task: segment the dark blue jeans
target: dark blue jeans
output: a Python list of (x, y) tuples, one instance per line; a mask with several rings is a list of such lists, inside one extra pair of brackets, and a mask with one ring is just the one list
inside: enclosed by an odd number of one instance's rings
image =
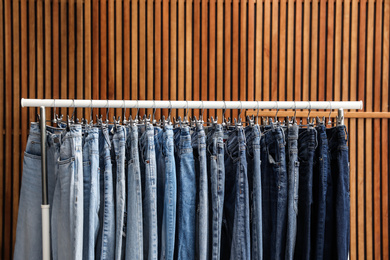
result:
[(245, 141), (244, 131), (242, 127), (237, 127), (232, 130), (227, 132), (228, 137), (225, 143), (225, 198), (222, 229), (221, 259), (250, 259), (250, 238), (249, 205), (249, 191), (247, 173), (247, 167)]
[(299, 127), (295, 124), (288, 127), (287, 134), (287, 147), (288, 155), (286, 159), (287, 161), (288, 183), (288, 203), (287, 214), (288, 212), (287, 221), (286, 248), (286, 260), (293, 260), (296, 241), (297, 227), (298, 201), (299, 177), (298, 145), (298, 135)]
[(270, 129), (266, 129), (262, 138), (261, 139), (261, 162), (262, 189), (263, 215), (263, 259), (285, 259), (285, 257), (287, 211), (287, 179), (285, 153), (285, 139), (283, 130), (279, 127), (271, 126)]
[(251, 216), (250, 220), (251, 228), (251, 237), (252, 251), (251, 249), (252, 259), (258, 260), (263, 259), (263, 244), (262, 221), (262, 209), (261, 186), (261, 171), (260, 148), (260, 127), (258, 125), (251, 127), (245, 127), (245, 133), (247, 149), (247, 157), (248, 177), (250, 200), (250, 208)]
[(311, 217), (313, 198), (312, 194), (313, 178), (313, 162), (316, 143), (316, 130), (313, 128), (306, 128), (299, 129), (298, 148), (298, 156), (300, 164), (299, 169), (298, 213), (297, 230), (297, 236), (295, 252), (295, 259), (310, 259), (311, 233)]
[(349, 250), (350, 240), (350, 205), (349, 182), (349, 165), (347, 139), (347, 135), (345, 126), (340, 126), (329, 129), (326, 129), (329, 147), (329, 160), (328, 183), (326, 201), (326, 213), (325, 234), (324, 259), (347, 259)]
[(326, 129), (324, 125), (321, 125), (316, 128), (317, 132), (317, 140), (318, 144), (317, 148), (315, 152), (314, 160), (313, 173), (313, 200), (312, 223), (312, 240), (311, 251), (312, 259), (323, 260), (324, 250), (325, 227), (326, 207), (327, 181), (328, 175), (328, 142), (326, 133)]

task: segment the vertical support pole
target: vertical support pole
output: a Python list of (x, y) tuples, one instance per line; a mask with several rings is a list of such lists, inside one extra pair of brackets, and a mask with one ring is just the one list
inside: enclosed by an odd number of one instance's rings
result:
[(344, 125), (344, 111), (341, 107), (340, 109), (338, 109), (337, 125), (337, 126)]
[(42, 254), (43, 260), (50, 260), (50, 216), (49, 212), (50, 206), (48, 202), (48, 184), (46, 162), (46, 124), (45, 107), (41, 105), (40, 110), (40, 119), (41, 141), (41, 152), (42, 186), (42, 203), (41, 207), (42, 217)]

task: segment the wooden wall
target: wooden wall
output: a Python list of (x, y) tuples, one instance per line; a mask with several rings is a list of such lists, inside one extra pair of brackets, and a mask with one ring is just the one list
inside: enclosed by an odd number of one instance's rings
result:
[[(137, 99), (224, 100), (364, 100), (364, 111), (358, 114), (349, 113), (345, 122), (349, 130), (351, 218), (351, 259), (389, 259), (389, 164), (389, 42), (390, 0), (243, 0), (169, 0), (119, 0), (98, 1), (84, 0), (0, 0), (0, 153), (0, 259), (11, 259), (15, 236), (24, 149), (28, 134), (29, 122), (36, 120), (36, 109), (20, 108), (20, 98)], [(89, 117), (89, 110), (78, 109), (76, 115)], [(225, 116), (237, 116), (238, 111), (228, 111)], [(72, 109), (62, 109), (61, 114), (72, 113)], [(209, 111), (210, 115), (216, 112), (221, 119), (222, 111)], [(260, 115), (273, 113), (261, 111)], [(183, 115), (185, 111), (179, 110), (178, 114)], [(48, 109), (49, 117), (54, 112)], [(120, 116), (124, 111), (118, 110)]]

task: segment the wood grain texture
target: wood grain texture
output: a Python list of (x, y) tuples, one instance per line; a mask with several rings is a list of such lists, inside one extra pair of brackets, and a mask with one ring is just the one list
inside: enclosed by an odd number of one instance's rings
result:
[(271, 24), (272, 28), (271, 35), (271, 70), (271, 101), (275, 101), (278, 100), (278, 71), (279, 63), (278, 59), (279, 39), (279, 19), (278, 15), (279, 11), (279, 7), (277, 2), (272, 1), (272, 15)]
[[(341, 1), (336, 1), (335, 20), (335, 29), (334, 36), (335, 40), (334, 51), (334, 57), (335, 61), (341, 61), (342, 41), (342, 3)], [(334, 93), (333, 96), (334, 100), (340, 100), (341, 94), (340, 96), (341, 84), (341, 72), (342, 66), (341, 62), (335, 62), (334, 65), (334, 81), (333, 85), (334, 89)]]
[(301, 92), (302, 100), (306, 101), (309, 100), (309, 88), (310, 76), (309, 72), (310, 52), (310, 4), (309, 0), (304, 0), (303, 19), (303, 58), (302, 63), (303, 61), (302, 80), (302, 90)]
[[(168, 1), (162, 1), (162, 56), (162, 100), (169, 100), (169, 5)], [(168, 110), (167, 109), (163, 109), (163, 113), (167, 118), (168, 114)]]
[[(138, 84), (139, 80), (138, 67), (138, 51), (139, 53), (138, 46), (138, 1), (136, 0), (135, 1), (131, 1), (131, 29), (130, 33), (131, 35), (131, 83), (130, 87), (131, 91), (131, 99), (138, 99)], [(133, 118), (135, 117), (137, 113), (137, 109), (131, 109), (131, 114)], [(167, 66), (163, 67), (167, 68)]]
[(319, 16), (318, 11), (319, 7), (319, 3), (317, 0), (313, 0), (312, 2), (311, 27), (311, 46), (310, 77), (309, 81), (310, 87), (310, 96), (308, 95), (309, 100), (317, 100), (317, 82), (318, 74), (317, 76), (318, 66), (318, 33)]
[[(147, 40), (146, 44), (147, 54), (146, 52), (147, 60), (146, 76), (147, 84), (146, 88), (147, 90), (147, 97), (145, 97), (149, 100), (153, 100), (155, 91), (154, 84), (154, 20), (153, 22), (154, 16), (154, 11), (153, 13), (154, 3), (151, 1), (147, 1), (146, 4), (146, 16)], [(148, 110), (148, 114), (149, 114), (154, 112), (152, 110)]]
[[(178, 46), (177, 59), (177, 72), (178, 76), (177, 89), (178, 93), (177, 98), (179, 100), (186, 100), (185, 97), (185, 13), (185, 1), (183, 0), (179, 0), (178, 3), (178, 22), (177, 20), (178, 26), (178, 36), (177, 42)], [(183, 110), (179, 110), (179, 114), (182, 118), (185, 114)]]
[(287, 101), (291, 101), (293, 100), (294, 92), (294, 67), (295, 69), (294, 62), (294, 29), (294, 17), (295, 19), (294, 12), (294, 1), (292, 0), (288, 0), (288, 8), (287, 37), (287, 76), (286, 74), (287, 82)]
[[(169, 49), (170, 59), (169, 57), (170, 62), (169, 67), (170, 67), (169, 76), (169, 83), (170, 93), (169, 100), (177, 100), (177, 44), (177, 0), (171, 0), (170, 3), (170, 15), (169, 19), (170, 25), (170, 36), (169, 42), (170, 44)], [(177, 117), (177, 111), (173, 110), (175, 111), (172, 111), (172, 117)]]
[(286, 80), (285, 82), (286, 76), (286, 31), (287, 23), (286, 25), (287, 14), (286, 7), (287, 9), (287, 4), (286, 0), (281, 0), (280, 2), (279, 17), (280, 15), (279, 26), (279, 59), (278, 64), (279, 62), (278, 83), (278, 100), (282, 101), (286, 100), (285, 90), (286, 84)]
[[(217, 59), (216, 64), (216, 89), (217, 94), (216, 99), (219, 101), (225, 100), (223, 94), (224, 89), (224, 81), (223, 77), (224, 67), (224, 52), (223, 54), (224, 48), (224, 38), (223, 40), (224, 32), (224, 6), (222, 1), (216, 1), (216, 17), (217, 15), (216, 32), (217, 35), (216, 40), (216, 55)], [(217, 110), (218, 122), (222, 122), (223, 120), (222, 115), (223, 117), (223, 110)]]
[[(6, 63), (4, 49), (5, 51), (5, 46), (4, 42), (5, 40), (4, 19), (0, 19), (0, 96), (4, 97), (5, 91), (5, 73), (4, 69)], [(4, 120), (0, 120), (0, 129), (1, 133), (0, 144), (0, 161), (5, 162), (4, 145), (4, 136), (3, 132), (5, 131), (4, 126)], [(4, 206), (4, 197), (5, 199), (4, 193), (0, 191), (0, 224), (4, 223), (5, 216), (3, 208)], [(5, 101), (2, 97), (0, 100), (0, 114), (3, 118), (5, 114)], [(9, 237), (10, 234), (3, 235), (3, 225), (0, 225), (0, 243), (2, 246), (4, 236)], [(0, 0), (0, 15), (5, 18), (4, 11), (4, 2)], [(2, 162), (0, 169), (0, 176), (6, 176), (6, 171), (3, 163)], [(5, 190), (5, 185), (4, 178), (0, 178), (0, 188), (3, 192)], [(26, 2), (22, 2), (21, 10), (26, 9)], [(24, 122), (28, 121), (27, 114), (26, 116)], [(25, 14), (24, 17), (28, 17)], [(21, 45), (24, 46), (27, 48), (25, 45)], [(23, 46), (22, 49), (23, 52)]]
[(295, 19), (295, 70), (294, 91), (294, 93), (293, 100), (298, 101), (302, 100), (301, 99), (302, 73), (302, 66), (301, 62), (303, 62), (302, 57), (302, 4), (302, 0), (296, 0)]
[[(262, 91), (263, 84), (262, 80), (263, 74), (263, 3), (256, 3), (256, 37), (255, 42), (256, 40), (255, 47), (256, 56), (255, 63), (255, 100), (258, 101), (262, 100)], [(290, 16), (289, 16), (289, 41), (292, 39), (293, 31), (290, 36), (290, 27), (292, 28), (290, 21)], [(290, 58), (292, 49), (294, 48), (289, 44), (289, 58)], [(289, 9), (291, 1), (291, 6), (293, 0), (289, 0)], [(289, 10), (289, 15), (290, 15), (290, 8)], [(292, 68), (291, 71), (292, 74)], [(290, 72), (290, 70), (287, 71)], [(291, 61), (292, 63), (292, 58)]]
[[(147, 57), (146, 52), (146, 16), (146, 5), (145, 0), (138, 0), (139, 4), (138, 8), (139, 24), (138, 23), (139, 31), (139, 37), (138, 41), (139, 47), (138, 61), (139, 71), (138, 77), (139, 83), (139, 89), (138, 100), (146, 100), (146, 94), (147, 90), (146, 85), (146, 61)], [(141, 115), (145, 114), (146, 109), (140, 109), (139, 112)]]
[[(115, 99), (120, 100), (124, 100), (123, 91), (123, 53), (123, 47), (122, 49), (123, 44), (122, 39), (123, 41), (123, 13), (122, 15), (123, 9), (123, 2), (116, 0), (115, 3)], [(115, 115), (123, 117), (123, 113), (122, 109), (117, 109)], [(150, 70), (153, 71), (153, 69)]]
[[(76, 75), (76, 99), (84, 99), (84, 50), (83, 45), (84, 45), (83, 41), (84, 35), (83, 20), (84, 16), (83, 11), (83, 4), (82, 0), (77, 0), (76, 7), (76, 65), (75, 69)], [(76, 117), (80, 119), (85, 116), (83, 116), (83, 109), (78, 109)], [(50, 26), (49, 24), (46, 31), (50, 31)], [(47, 86), (51, 85), (48, 79)], [(48, 56), (46, 52), (45, 57), (47, 58), (50, 54), (50, 52)], [(47, 6), (48, 10), (51, 6)], [(47, 70), (45, 75), (47, 78)], [(52, 95), (47, 95), (45, 96), (49, 97)], [(50, 40), (46, 38), (47, 42), (48, 41)], [(51, 66), (45, 66), (49, 68)], [(49, 46), (50, 42), (48, 42)]]
[[(231, 76), (231, 64), (232, 60), (231, 53), (232, 48), (231, 43), (231, 8), (230, 1), (227, 2), (230, 3), (225, 5), (224, 21), (225, 19), (224, 30), (224, 64), (224, 85), (225, 87), (224, 100), (227, 101), (231, 100), (231, 88), (232, 90), (231, 83), (232, 85)], [(227, 118), (231, 116), (231, 111), (229, 110), (230, 111), (225, 111), (225, 117)]]
[(326, 100), (333, 100), (333, 91), (334, 77), (333, 79), (334, 73), (334, 36), (335, 32), (334, 23), (334, 19), (331, 18), (333, 18), (335, 14), (334, 7), (334, 0), (330, 0), (329, 2), (328, 0), (328, 7), (327, 14), (329, 18), (327, 20), (327, 40), (326, 51), (327, 55), (326, 62), (326, 82), (325, 89), (326, 95), (325, 93)]

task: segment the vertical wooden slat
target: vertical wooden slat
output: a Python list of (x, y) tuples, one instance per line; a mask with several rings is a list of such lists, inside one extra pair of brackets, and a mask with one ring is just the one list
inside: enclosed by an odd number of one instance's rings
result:
[(294, 100), (296, 101), (300, 101), (301, 99), (301, 79), (302, 71), (301, 67), (302, 57), (302, 7), (302, 0), (296, 0), (295, 21), (296, 26), (295, 31), (295, 79)]
[[(28, 28), (27, 19), (27, 0), (22, 0), (20, 4), (21, 22), (21, 72), (21, 98), (28, 98), (28, 75), (27, 71), (28, 65), (28, 42), (27, 38), (28, 36), (27, 32)], [(25, 149), (27, 141), (28, 127), (28, 108), (22, 108), (21, 111), (21, 151), (22, 153)], [(3, 58), (0, 58), (0, 96), (3, 97), (3, 78)], [(0, 114), (3, 115), (3, 99), (1, 99), (0, 104)], [(0, 35), (4, 35), (3, 33), (2, 20), (0, 23)], [(3, 50), (3, 40), (0, 36), (0, 50)], [(3, 147), (3, 136), (1, 133), (0, 143), (0, 147)], [(3, 157), (2, 153), (3, 149), (0, 149), (0, 161), (3, 161)], [(3, 126), (1, 121), (0, 126), (0, 131), (3, 131)], [(2, 14), (2, 3), (0, 3), (0, 14)], [(3, 167), (0, 167), (0, 175), (2, 175), (2, 171)], [(23, 160), (20, 160), (21, 168), (23, 164)], [(0, 196), (0, 201), (2, 198)], [(1, 218), (0, 221), (1, 224)], [(1, 234), (1, 228), (0, 231)]]
[(312, 23), (311, 28), (312, 26), (311, 50), (310, 83), (310, 95), (309, 99), (313, 101), (317, 100), (317, 81), (318, 59), (318, 23), (319, 19), (318, 12), (318, 7), (319, 5), (318, 0), (313, 0), (312, 3)]
[[(389, 209), (388, 198), (389, 191), (388, 186), (388, 173), (389, 175), (388, 166), (388, 131), (388, 119), (382, 119), (382, 138), (381, 136), (382, 144), (382, 158), (381, 162), (382, 170), (381, 180), (382, 190), (381, 194), (382, 214), (382, 253), (383, 259), (389, 259), (389, 224), (387, 220), (389, 219), (388, 212)], [(384, 0), (383, 27), (383, 48), (382, 83), (382, 111), (387, 112), (388, 110), (389, 79), (389, 39), (390, 37), (389, 30), (390, 4), (390, 0)]]
[[(155, 51), (155, 62), (154, 66), (155, 76), (155, 85), (154, 89), (155, 93), (155, 99), (158, 100), (162, 99), (161, 90), (161, 85), (162, 87), (161, 80), (161, 40), (162, 42), (161, 33), (161, 2), (160, 0), (156, 0), (155, 3), (155, 33), (154, 37)], [(159, 111), (155, 113), (158, 118), (162, 112), (158, 110)]]
[[(108, 0), (107, 20), (108, 28), (107, 26), (108, 42), (108, 59), (107, 68), (108, 72), (107, 79), (108, 83), (107, 90), (107, 99), (115, 99), (115, 91), (116, 85), (115, 87), (116, 78), (115, 69), (116, 65), (115, 60), (115, 26), (114, 28), (115, 22), (115, 5), (114, 0)], [(110, 113), (110, 122), (114, 118), (112, 117), (115, 112), (111, 108)]]
[[(350, 241), (351, 247), (351, 259), (357, 259), (358, 254), (357, 249), (358, 242), (357, 237), (357, 219), (359, 222), (357, 215), (358, 206), (357, 205), (357, 194), (359, 194), (357, 191), (357, 178), (356, 161), (357, 157), (356, 145), (357, 141), (356, 136), (356, 119), (351, 119), (350, 122), (351, 129), (348, 131), (351, 133), (350, 150), (351, 151), (350, 156), (351, 157), (350, 164), (350, 196), (351, 200), (350, 203), (351, 214), (350, 218), (351, 222), (351, 243)], [(357, 77), (358, 39), (358, 5), (357, 1), (352, 1), (351, 18), (351, 53), (350, 76), (350, 87), (351, 91), (350, 96), (351, 100), (356, 100), (357, 96), (356, 94), (357, 86)]]
[[(28, 53), (29, 59), (29, 66), (28, 70), (29, 76), (29, 98), (36, 98), (36, 39), (35, 34), (36, 30), (35, 19), (35, 1), (29, 0), (28, 9), (28, 16), (29, 22), (28, 20), (29, 29), (28, 35), (29, 47)], [(31, 107), (29, 116), (30, 118), (29, 122), (34, 122), (36, 119), (36, 109)]]
[[(223, 88), (224, 84), (223, 79), (223, 69), (224, 71), (223, 64), (224, 57), (223, 48), (223, 35), (224, 31), (223, 16), (223, 2), (221, 1), (217, 1), (217, 13), (216, 11), (217, 19), (217, 23), (216, 27), (217, 35), (217, 55), (217, 76), (216, 74), (217, 82), (217, 100), (220, 101), (224, 100), (223, 93)], [(222, 122), (223, 118), (222, 117), (222, 110), (217, 110), (218, 122)]]
[(302, 83), (302, 100), (307, 101), (305, 100), (309, 100), (309, 84), (310, 76), (309, 72), (310, 50), (310, 0), (305, 0), (304, 3), (303, 29), (303, 62)]
[[(224, 21), (225, 19), (224, 26), (224, 43), (225, 47), (224, 52), (224, 83), (225, 89), (224, 100), (227, 101), (231, 100), (231, 65), (232, 60), (231, 55), (231, 1), (229, 0), (224, 2), (225, 8)], [(225, 111), (225, 117), (227, 118), (231, 116), (230, 110)]]
[[(153, 83), (154, 77), (154, 26), (153, 21), (154, 17), (153, 8), (153, 1), (147, 1), (146, 5), (147, 21), (146, 20), (147, 28), (147, 47), (146, 45), (147, 51), (147, 68), (146, 72), (147, 82), (147, 99), (150, 100), (154, 100), (154, 85), (153, 87), (154, 81)], [(148, 110), (148, 114), (152, 112), (152, 110)]]
[[(115, 99), (120, 100), (124, 100), (122, 86), (123, 81), (122, 58), (123, 60), (122, 37), (123, 37), (122, 33), (123, 23), (122, 25), (123, 18), (122, 14), (123, 10), (123, 5), (122, 1), (117, 0), (115, 3), (115, 27), (116, 32), (115, 39), (115, 89), (116, 87), (115, 94)], [(123, 117), (121, 109), (116, 109), (116, 115)]]
[[(186, 1), (185, 4), (186, 14), (185, 29), (186, 27), (185, 44), (185, 60), (186, 58), (185, 67), (186, 68), (185, 75), (185, 88), (186, 86), (185, 93), (185, 99), (187, 100), (191, 100), (193, 99), (192, 94), (192, 87), (193, 89), (192, 82), (193, 74), (192, 74), (194, 69), (192, 65), (193, 65), (193, 59), (192, 54), (194, 49), (193, 48), (193, 44), (192, 35), (193, 31), (192, 29), (194, 23), (194, 27), (196, 25), (193, 21), (192, 14), (193, 6), (191, 1)], [(191, 110), (188, 116), (192, 116)], [(196, 76), (194, 79), (195, 80)]]
[[(11, 259), (11, 253), (10, 249), (12, 244), (12, 232), (12, 214), (10, 214), (12, 211), (12, 161), (12, 124), (6, 124), (5, 129), (5, 175), (3, 179), (5, 184), (4, 191), (5, 191), (4, 206), (4, 211), (1, 213), (5, 214), (3, 225), (4, 225), (4, 233), (5, 237), (2, 238), (3, 252), (3, 259)], [(5, 26), (4, 24), (5, 36), (5, 90), (5, 118), (6, 122), (11, 122), (12, 118), (12, 46), (12, 38), (11, 1), (7, 0), (4, 3), (4, 18)]]
[(42, 1), (37, 1), (36, 3), (37, 33), (37, 86), (37, 98), (44, 98), (43, 94), (44, 90), (44, 85), (43, 87), (44, 81), (44, 49), (43, 28), (43, 5)]
[(320, 1), (320, 14), (319, 37), (319, 45), (318, 52), (319, 50), (318, 57), (319, 55), (318, 66), (318, 100), (320, 101), (324, 101), (325, 99), (325, 82), (326, 78), (325, 74), (326, 70), (326, 56), (325, 58), (326, 50), (326, 31), (327, 27), (326, 23), (327, 15), (327, 8), (326, 1)]
[(247, 62), (248, 66), (247, 71), (247, 100), (250, 101), (254, 100), (254, 48), (255, 44), (254, 39), (255, 41), (254, 34), (254, 24), (255, 20), (254, 13), (254, 1), (252, 0), (248, 0), (248, 24), (247, 35), (248, 39), (247, 46), (248, 49), (247, 54), (248, 52)]
[(341, 85), (342, 93), (342, 99), (343, 101), (347, 101), (349, 97), (348, 88), (349, 90), (349, 80), (350, 80), (349, 76), (350, 62), (349, 63), (350, 56), (350, 52), (349, 48), (350, 42), (350, 0), (344, 0), (343, 9), (344, 7), (343, 20), (343, 49), (342, 76), (342, 87)]
[(288, 102), (293, 100), (294, 81), (293, 83), (294, 75), (294, 12), (294, 0), (288, 0), (288, 10), (287, 35), (287, 76), (286, 74), (287, 80), (287, 98)]
[[(199, 100), (200, 98), (200, 75), (201, 71), (200, 68), (200, 57), (201, 53), (200, 52), (200, 36), (201, 22), (200, 13), (201, 11), (200, 0), (194, 0), (193, 13), (193, 29), (194, 27), (193, 36), (193, 90), (193, 100)], [(199, 115), (199, 110), (195, 110), (194, 115), (198, 117)]]
[(335, 37), (334, 64), (334, 100), (340, 100), (340, 92), (341, 86), (340, 88), (341, 80), (341, 51), (342, 47), (341, 43), (342, 37), (342, 2), (340, 1), (336, 1), (336, 11), (335, 13), (336, 17), (335, 32), (334, 39)]
[[(209, 61), (208, 68), (209, 72), (208, 89), (208, 100), (215, 100), (215, 95), (216, 91), (215, 87), (216, 71), (215, 72), (216, 66), (216, 50), (215, 52), (216, 44), (216, 26), (215, 22), (216, 12), (216, 0), (209, 0), (209, 18), (210, 16), (209, 23), (209, 54), (208, 61)], [(209, 110), (209, 116), (211, 116), (215, 117), (215, 110)]]
[[(99, 2), (97, 1), (92, 1), (92, 95), (93, 99), (98, 99), (100, 98), (99, 83), (99, 70), (100, 58), (99, 45), (95, 43), (99, 42), (100, 37), (99, 36)], [(98, 109), (93, 109), (93, 113), (98, 116)], [(131, 73), (125, 73), (125, 75), (129, 75)]]
[[(169, 45), (169, 5), (168, 1), (162, 1), (162, 93), (162, 99), (165, 100), (169, 100)], [(167, 118), (168, 114), (168, 110), (164, 108), (163, 113)]]
[(334, 58), (333, 60), (334, 54), (334, 4), (334, 0), (329, 0), (328, 3), (328, 9), (327, 38), (327, 44), (326, 49), (327, 47), (326, 70), (326, 90), (325, 88), (326, 93), (325, 98), (326, 96), (326, 100), (333, 100), (333, 74)]
[[(255, 75), (256, 79), (255, 80), (255, 100), (258, 101), (262, 100), (262, 76), (263, 68), (262, 64), (263, 56), (263, 2), (258, 1), (256, 4), (256, 56), (255, 63), (256, 61)], [(293, 0), (290, 0), (288, 4), (292, 3)], [(289, 41), (290, 39), (290, 32), (289, 34)], [(289, 29), (292, 26), (290, 25)]]
[[(1, 50), (0, 59), (0, 96), (4, 97), (6, 90), (5, 91), (6, 82), (4, 70), (6, 61), (6, 57), (4, 51), (5, 47), (4, 44), (5, 40), (4, 19), (0, 19), (0, 52)], [(0, 191), (0, 244), (3, 244), (3, 234), (4, 212), (4, 193)], [(3, 121), (5, 120), (0, 120), (0, 129), (1, 133), (0, 138), (0, 161), (4, 162), (5, 157), (4, 152), (4, 130), (5, 132)], [(5, 102), (4, 98), (0, 98), (0, 113), (4, 118), (6, 109), (5, 108)], [(4, 9), (4, 1), (0, 1), (0, 14), (5, 18)], [(3, 163), (0, 168), (0, 175), (4, 177), (6, 173), (5, 168), (5, 164)], [(5, 185), (4, 178), (0, 178), (0, 188), (3, 192), (5, 189)], [(25, 2), (22, 2), (22, 8), (25, 8), (26, 4)], [(1, 250), (0, 255), (2, 257), (3, 250)]]
[[(178, 58), (178, 86), (177, 84), (178, 92), (178, 100), (189, 100), (185, 98), (185, 44), (185, 0), (179, 0), (178, 3)], [(179, 115), (183, 118), (184, 114), (185, 115), (183, 110), (179, 110)]]
[[(240, 87), (239, 96), (239, 100), (245, 101), (246, 99), (247, 86), (246, 85), (247, 59), (246, 54), (247, 56), (247, 43), (246, 39), (247, 33), (247, 12), (246, 7), (247, 1), (240, 1), (240, 22), (239, 20), (240, 28), (240, 32), (239, 41), (240, 39), (239, 48), (240, 53), (239, 64), (239, 83)], [(244, 115), (241, 116), (245, 116), (245, 113)]]
[[(49, 98), (48, 99), (52, 98), (52, 93), (51, 89), (52, 85), (51, 80), (52, 74), (51, 67), (51, 57), (52, 53), (51, 48), (51, 40), (52, 42), (51, 35), (51, 4), (49, 0), (45, 0), (44, 3), (44, 11), (45, 21), (44, 28), (45, 38), (44, 36), (45, 42), (45, 48), (44, 46), (45, 54), (45, 88), (45, 98)], [(46, 115), (48, 119), (52, 119), (51, 109), (48, 109)]]
[[(208, 1), (201, 1), (201, 68), (200, 72), (201, 84), (201, 100), (205, 101), (206, 100), (208, 99), (208, 41), (209, 43), (208, 36)], [(207, 120), (207, 110), (205, 115), (204, 113), (204, 120)]]
[[(232, 89), (231, 87), (232, 100), (239, 100), (239, 88), (240, 90), (239, 83), (239, 22), (240, 24), (239, 15), (239, 0), (232, 0), (232, 36)], [(236, 109), (232, 111), (232, 118), (236, 118), (238, 114), (238, 112)]]
[(279, 20), (278, 16), (279, 10), (277, 1), (272, 1), (272, 28), (271, 49), (271, 100), (273, 101), (277, 101), (278, 99), (278, 65), (278, 50), (279, 46), (278, 41), (279, 31), (278, 33), (279, 27), (278, 28)]
[[(104, 100), (108, 99), (107, 92), (107, 48), (108, 50), (107, 41), (108, 36), (107, 31), (107, 1), (101, 1), (100, 4), (100, 20), (99, 18), (100, 26), (100, 64), (100, 69), (99, 73), (100, 77), (100, 99)], [(100, 112), (103, 117), (106, 118), (107, 109), (100, 109)], [(134, 46), (132, 46), (133, 51), (134, 50)]]
[(358, 166), (357, 170), (358, 190), (358, 203), (357, 201), (358, 209), (358, 232), (357, 230), (358, 236), (358, 246), (359, 254), (364, 260), (365, 256), (365, 242), (364, 244), (365, 233), (364, 204), (364, 184), (365, 180), (364, 171), (364, 129), (365, 131), (364, 124), (364, 119), (357, 119), (358, 123), (358, 142), (357, 146), (358, 154)]
[[(133, 0), (135, 1), (131, 1), (131, 32), (130, 30), (131, 38), (131, 87), (130, 85), (131, 93), (131, 99), (136, 100), (138, 99), (138, 0)], [(132, 117), (136, 116), (137, 109), (132, 109), (131, 112)]]
[[(19, 35), (20, 31), (19, 1), (13, 1), (12, 11), (13, 11), (13, 57), (13, 106), (12, 110), (13, 112), (13, 116), (16, 120), (12, 120), (13, 134), (13, 143), (12, 147), (13, 153), (13, 169), (12, 167), (13, 174), (9, 171), (9, 176), (13, 175), (12, 195), (13, 199), (12, 208), (12, 233), (8, 235), (13, 239), (10, 239), (11, 243), (10, 253), (12, 253), (12, 248), (15, 243), (16, 231), (17, 217), (19, 201), (20, 172), (20, 153), (19, 149), (20, 141), (20, 125), (19, 121), (20, 117), (20, 77), (20, 39)], [(11, 212), (7, 213), (11, 215)]]
[[(84, 11), (84, 21), (85, 25), (84, 30), (85, 35), (84, 42), (84, 56), (85, 61), (84, 68), (85, 72), (84, 77), (84, 98), (88, 100), (93, 98), (92, 97), (92, 66), (91, 61), (92, 57), (91, 40), (92, 40), (91, 33), (91, 1), (89, 0), (85, 0), (84, 5), (85, 10)], [(85, 110), (86, 112), (85, 116), (87, 120), (90, 120), (90, 116), (92, 111), (89, 108)]]
[[(59, 9), (60, 5), (58, 0), (54, 0), (52, 3), (52, 29), (53, 27), (52, 36), (52, 60), (53, 66), (52, 70), (53, 92), (53, 98), (60, 98), (60, 43), (59, 39), (60, 35), (60, 28), (59, 24), (60, 20), (59, 13)], [(54, 109), (57, 111), (54, 113), (60, 114), (60, 113), (59, 109)]]
[[(60, 40), (59, 38), (60, 44), (60, 69), (61, 93), (60, 98), (68, 98), (68, 82), (67, 69), (68, 65), (67, 48), (67, 41), (68, 37), (67, 32), (67, 7), (66, 2), (60, 1)], [(66, 108), (62, 108), (61, 113), (66, 115)]]
[[(84, 72), (83, 74), (84, 68), (84, 50), (83, 45), (84, 45), (83, 41), (84, 33), (84, 24), (83, 17), (84, 19), (83, 8), (83, 0), (77, 0), (76, 7), (76, 22), (77, 20), (76, 29), (76, 34), (77, 52), (76, 61), (77, 59), (76, 68), (76, 76), (77, 82), (76, 99), (83, 99), (85, 98), (83, 93), (84, 89)], [(83, 116), (83, 109), (77, 109), (77, 116), (80, 120)], [(48, 63), (44, 66), (49, 67), (51, 66)], [(50, 86), (49, 82), (46, 86)], [(47, 22), (47, 15), (45, 20)]]
[[(169, 51), (170, 61), (169, 82), (170, 94), (169, 99), (172, 100), (177, 100), (177, 77), (176, 79), (177, 73), (177, 51), (176, 46), (177, 40), (177, 0), (171, 0), (170, 3), (170, 42)], [(172, 111), (172, 117), (176, 117), (177, 115), (177, 110), (175, 111), (176, 110)]]
[(278, 100), (282, 101), (286, 100), (285, 91), (286, 83), (285, 85), (286, 71), (286, 10), (287, 4), (286, 0), (281, 0), (280, 3), (280, 17), (279, 32), (280, 36), (279, 41), (279, 78), (278, 93), (279, 91)]
[[(67, 33), (68, 41), (68, 47), (67, 45), (68, 53), (68, 78), (69, 82), (68, 87), (68, 98), (72, 99), (75, 98), (75, 70), (76, 66), (75, 61), (75, 27), (74, 0), (69, 0), (68, 3), (68, 15), (67, 13), (68, 21), (68, 35)], [(70, 110), (69, 113), (73, 113), (73, 109)], [(38, 79), (39, 77), (39, 72), (38, 74)], [(38, 69), (39, 71), (39, 66)]]
[[(146, 22), (145, 1), (146, 0), (139, 0), (139, 99), (141, 100), (145, 100), (146, 96), (146, 42), (146, 30), (145, 26)], [(139, 113), (142, 117), (145, 113), (145, 109), (140, 109)]]
[(270, 50), (271, 52), (270, 46), (271, 42), (270, 33), (271, 22), (270, 24), (271, 15), (270, 0), (265, 0), (264, 7), (264, 14), (263, 12), (264, 20), (264, 39), (263, 60), (263, 67), (264, 65), (263, 72), (263, 99), (264, 101), (268, 101), (270, 97), (270, 63)]

